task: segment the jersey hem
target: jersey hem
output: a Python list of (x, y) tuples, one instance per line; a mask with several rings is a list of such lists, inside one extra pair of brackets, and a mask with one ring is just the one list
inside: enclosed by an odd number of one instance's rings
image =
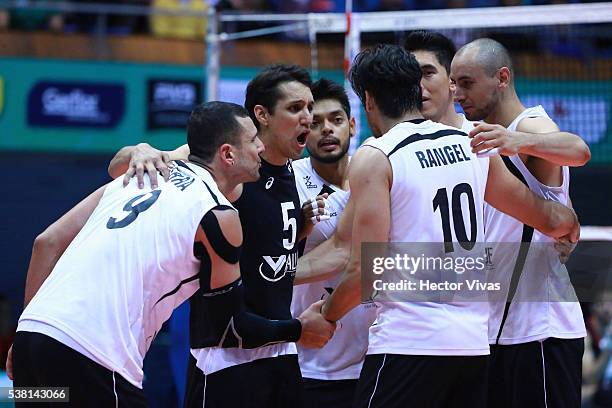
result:
[[(96, 347), (91, 344), (62, 323), (52, 319), (48, 319), (39, 318), (35, 315), (22, 315), (19, 321), (17, 331), (32, 332), (43, 334), (52, 338), (91, 360), (103, 367), (120, 375), (127, 381), (142, 390), (142, 376), (140, 381), (136, 380), (126, 371), (118, 365), (115, 367), (109, 362), (113, 360), (109, 358)], [(91, 356), (87, 356), (66, 344), (60, 339), (53, 335), (53, 331), (59, 332), (75, 342), (75, 343), (89, 352)], [(35, 332), (36, 328), (26, 329), (19, 329), (20, 322), (33, 322), (35, 325), (40, 324), (49, 326), (51, 330), (47, 331), (42, 330)]]
[(489, 347), (485, 348), (471, 349), (451, 349), (447, 348), (443, 349), (433, 349), (411, 348), (397, 348), (375, 347), (369, 347), (366, 355), (377, 354), (386, 354), (409, 355), (438, 356), (476, 356), (489, 355), (490, 351)]

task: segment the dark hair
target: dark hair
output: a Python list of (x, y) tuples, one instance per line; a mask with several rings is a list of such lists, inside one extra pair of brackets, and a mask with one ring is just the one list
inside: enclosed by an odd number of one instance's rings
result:
[(283, 83), (296, 81), (310, 88), (312, 83), (310, 75), (305, 69), (296, 65), (276, 64), (265, 68), (254, 78), (249, 83), (246, 90), (245, 107), (256, 126), (259, 130), (259, 124), (255, 116), (254, 109), (255, 105), (262, 105), (272, 114), (277, 102), (281, 97), (277, 86)]
[(449, 74), (451, 62), (456, 52), (456, 48), (453, 42), (447, 37), (440, 33), (424, 30), (417, 30), (409, 33), (406, 38), (404, 45), (404, 47), (407, 51), (412, 52), (421, 50), (433, 52), (439, 62), (446, 70)]
[(401, 47), (394, 45), (380, 44), (372, 48), (362, 51), (357, 55), (349, 73), (349, 78), (355, 92), (365, 105), (365, 91), (372, 96), (381, 112), (389, 118), (398, 118), (407, 112), (420, 110), (422, 105), (420, 84), (421, 76), (421, 70), (414, 56)]
[(350, 105), (347, 94), (343, 86), (326, 78), (322, 78), (312, 84), (311, 89), (315, 102), (326, 99), (338, 100), (349, 119), (351, 115)]
[(236, 119), (238, 117), (243, 118), (248, 117), (247, 111), (241, 106), (233, 103), (214, 101), (198, 105), (192, 112), (189, 118), (187, 126), (187, 140), (191, 155), (195, 156), (207, 163), (211, 161), (214, 157), (218, 148), (222, 145), (226, 143), (237, 146), (241, 144), (240, 133), (242, 126)]

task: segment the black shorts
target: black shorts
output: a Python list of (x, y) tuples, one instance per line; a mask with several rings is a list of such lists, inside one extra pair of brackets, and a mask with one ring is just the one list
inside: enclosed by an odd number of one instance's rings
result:
[(351, 408), (354, 397), (357, 384), (357, 379), (339, 380), (321, 380), (317, 379), (303, 378), (303, 408), (319, 408), (323, 407), (344, 408)]
[(142, 390), (130, 383), (121, 376), (96, 363), (73, 349), (43, 334), (31, 332), (17, 332), (13, 344), (14, 387), (69, 387), (69, 403), (17, 403), (16, 408), (29, 407), (37, 408), (48, 407), (147, 407), (146, 399)]
[(489, 356), (430, 356), (382, 354), (366, 355), (353, 404), (354, 408), (395, 408), (416, 407), (439, 408), (480, 408), (486, 406), (487, 374)]
[(302, 379), (298, 362), (297, 355), (284, 355), (276, 357), (261, 359), (231, 367), (206, 375), (196, 366), (196, 360), (191, 356), (189, 363), (187, 386), (185, 398), (185, 407), (202, 408), (302, 408)]
[(488, 406), (492, 408), (536, 408), (540, 407), (571, 408), (579, 408), (581, 404), (582, 360), (584, 349), (584, 339), (562, 339), (550, 338), (543, 341), (537, 341), (514, 345), (497, 345), (491, 346), (491, 357), (489, 381)]

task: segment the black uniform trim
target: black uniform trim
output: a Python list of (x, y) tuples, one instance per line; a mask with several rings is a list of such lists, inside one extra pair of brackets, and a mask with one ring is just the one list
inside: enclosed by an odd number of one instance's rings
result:
[[(508, 315), (509, 309), (516, 292), (525, 264), (531, 241), (533, 237), (534, 229), (527, 225), (523, 225), (523, 229), (520, 248), (517, 256), (510, 283), (509, 291), (500, 326), (496, 339), (495, 344), (499, 344), (499, 340), (501, 336)], [(501, 156), (504, 163), (511, 173), (516, 177), (524, 184), (528, 186), (527, 181), (508, 156)]]
[(330, 195), (334, 193), (336, 191), (328, 185), (326, 184), (324, 184), (322, 188), (318, 194), (318, 195), (322, 195), (322, 194), (326, 193)]
[(443, 137), (450, 136), (454, 135), (467, 136), (467, 134), (457, 129), (444, 129), (433, 133), (427, 134), (422, 134), (418, 133), (412, 134), (401, 142), (393, 149), (386, 155), (389, 157), (398, 150), (412, 143), (423, 140), (434, 140)]
[(194, 275), (181, 281), (177, 286), (176, 288), (169, 292), (163, 295), (155, 304), (156, 305), (164, 299), (178, 292), (183, 285), (198, 279), (199, 275), (199, 272)]

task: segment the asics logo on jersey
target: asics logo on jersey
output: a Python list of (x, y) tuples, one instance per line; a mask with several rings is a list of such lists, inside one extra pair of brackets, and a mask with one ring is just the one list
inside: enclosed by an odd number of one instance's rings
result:
[(310, 189), (314, 188), (318, 188), (319, 187), (310, 180), (311, 177), (308, 175), (307, 175), (303, 177), (303, 179), (307, 188)]
[(276, 282), (282, 279), (287, 273), (294, 274), (297, 266), (297, 253), (292, 253), (288, 255), (274, 256), (264, 256), (262, 257), (265, 262), (262, 262), (259, 267), (260, 275), (266, 280), (272, 282)]
[(267, 181), (265, 185), (266, 190), (267, 189), (270, 189), (272, 185), (274, 182), (274, 177), (270, 177)]

